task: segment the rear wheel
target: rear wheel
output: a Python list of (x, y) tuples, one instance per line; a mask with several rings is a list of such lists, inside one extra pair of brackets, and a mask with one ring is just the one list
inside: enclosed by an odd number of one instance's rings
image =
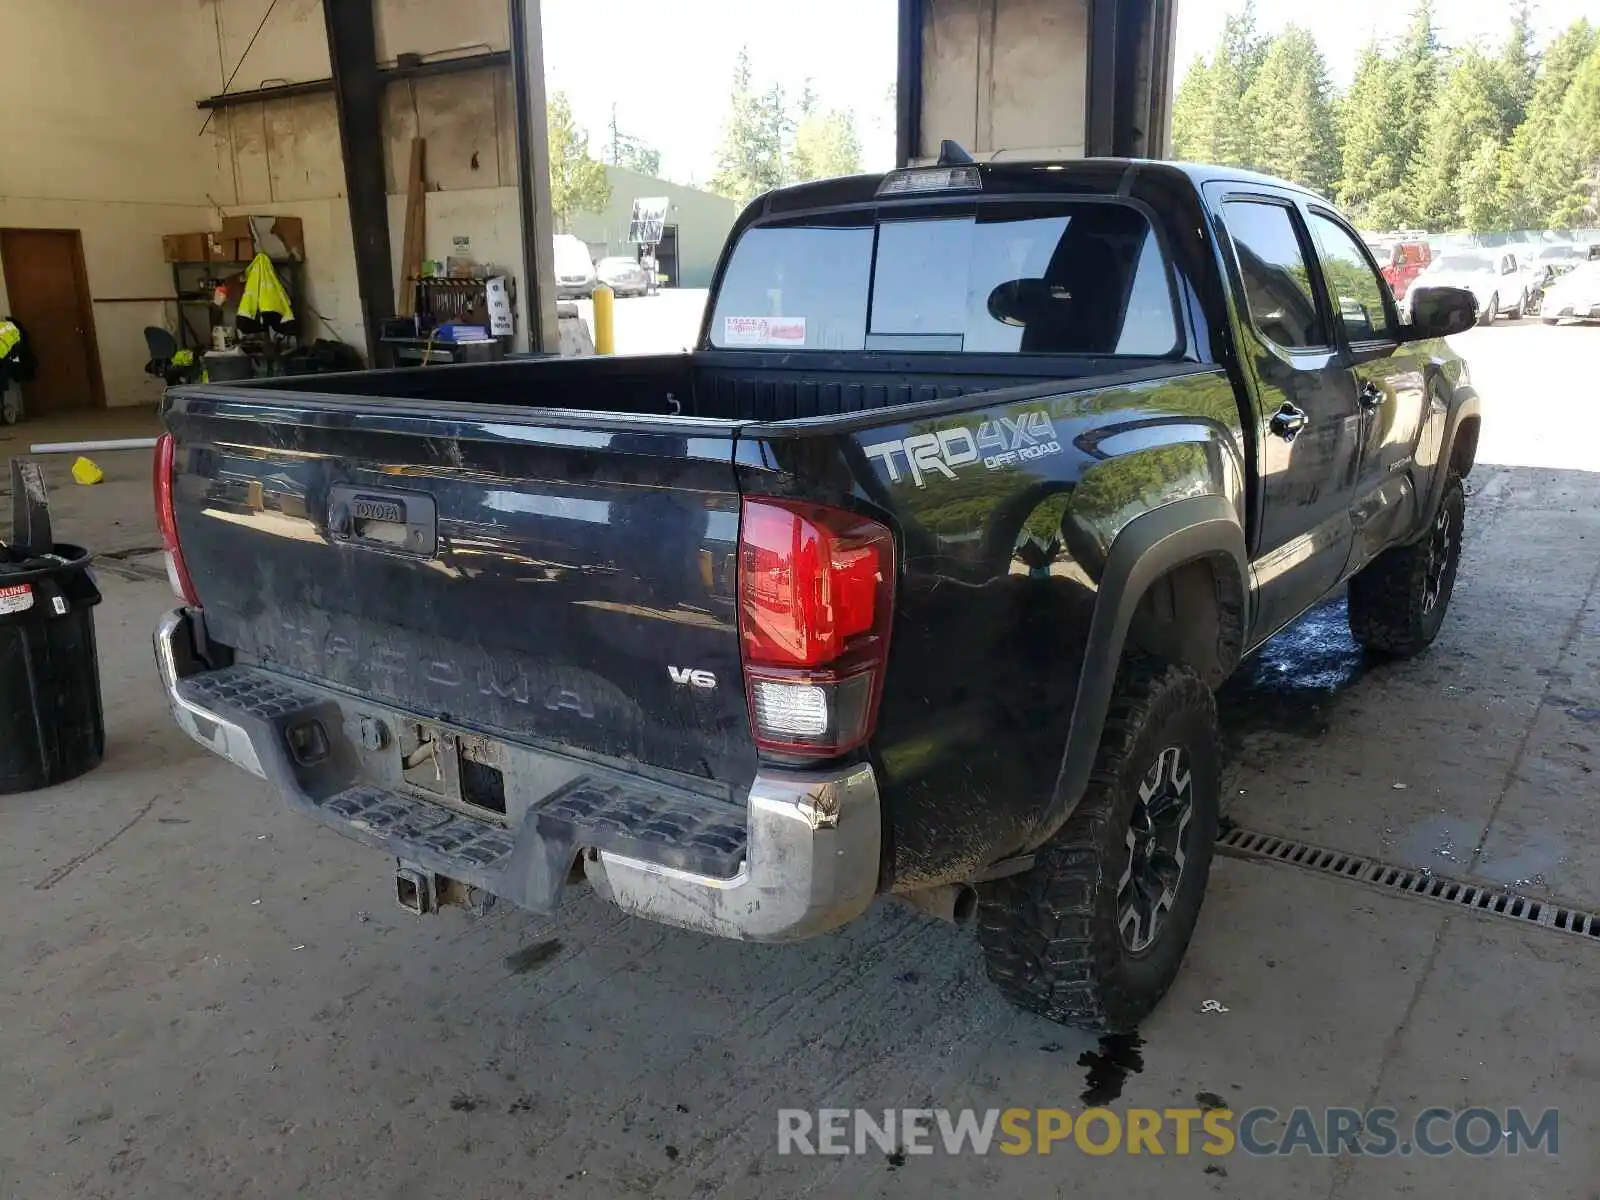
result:
[(1528, 307), (1528, 299), (1526, 293), (1522, 293), (1519, 297), (1517, 304), (1511, 314), (1512, 319), (1520, 319), (1526, 314)]
[(1464, 525), (1465, 497), (1461, 478), (1451, 476), (1427, 536), (1419, 542), (1387, 550), (1351, 579), (1349, 586), (1348, 619), (1353, 636), (1367, 648), (1399, 656), (1410, 656), (1426, 648), (1437, 636), (1450, 602), (1458, 569)]
[(1221, 755), (1212, 693), (1194, 671), (1131, 655), (1124, 662), (1089, 787), (1068, 821), (1039, 852), (1032, 869), (980, 887), (979, 929), (989, 977), (1012, 1004), (1058, 1023), (1111, 1032), (1130, 1031), (1157, 1005), (1175, 977), (1195, 927), (1205, 892), (1217, 829)]

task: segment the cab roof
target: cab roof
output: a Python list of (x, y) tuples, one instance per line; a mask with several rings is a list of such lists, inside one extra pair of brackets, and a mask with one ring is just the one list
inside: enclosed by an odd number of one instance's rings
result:
[[(1196, 191), (1208, 182), (1228, 182), (1270, 187), (1312, 199), (1327, 199), (1297, 184), (1234, 166), (1117, 158), (1090, 158), (1073, 160), (995, 161), (961, 165), (976, 167), (985, 195), (1013, 195), (1031, 193), (1103, 195), (1130, 194), (1135, 190), (1183, 188)], [(752, 204), (764, 215), (875, 202), (879, 187), (890, 172), (836, 178), (792, 185), (766, 193)], [(935, 197), (934, 192), (913, 197), (924, 202)], [(912, 197), (885, 197), (885, 203)]]

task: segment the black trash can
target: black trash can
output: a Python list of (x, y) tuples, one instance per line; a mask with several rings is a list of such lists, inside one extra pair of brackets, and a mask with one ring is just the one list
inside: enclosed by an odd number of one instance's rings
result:
[(79, 547), (57, 543), (51, 554), (20, 559), (18, 552), (0, 546), (0, 795), (26, 791), (61, 783), (87, 772), (101, 761), (104, 751), (104, 726), (93, 611), (102, 598), (89, 572), (90, 553)]

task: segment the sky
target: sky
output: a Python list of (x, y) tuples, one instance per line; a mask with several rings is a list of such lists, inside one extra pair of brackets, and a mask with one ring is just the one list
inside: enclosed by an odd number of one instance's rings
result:
[(578, 122), (591, 134), (591, 152), (605, 159), (614, 102), (620, 130), (654, 145), (662, 154), (663, 174), (676, 182), (704, 185), (715, 171), (736, 56), (742, 44), (749, 47), (754, 81), (759, 88), (777, 81), (796, 99), (809, 77), (823, 107), (847, 109), (855, 114), (866, 169), (886, 170), (894, 165), (894, 116), (887, 92), (895, 80), (897, 6), (894, 0), (805, 0), (799, 4), (750, 6), (723, 0), (542, 0), (547, 92), (566, 91)]
[[(895, 79), (897, 6), (894, 0), (806, 0), (799, 4), (749, 6), (726, 0), (543, 0), (547, 89), (568, 93), (578, 122), (590, 132), (592, 154), (605, 158), (614, 104), (620, 131), (646, 141), (662, 152), (663, 174), (677, 182), (705, 185), (715, 171), (735, 59), (741, 45), (749, 47), (757, 87), (777, 82), (797, 97), (809, 77), (822, 105), (854, 112), (868, 171), (893, 167), (894, 118), (887, 94)], [(1268, 34), (1293, 21), (1308, 27), (1322, 48), (1336, 86), (1347, 85), (1359, 50), (1371, 38), (1394, 39), (1405, 29), (1412, 0), (1257, 0), (1258, 26)], [(1438, 19), (1446, 45), (1463, 45), (1478, 39), (1497, 44), (1510, 20), (1511, 0), (1438, 0)], [(1177, 0), (1176, 61), (1180, 77), (1197, 53), (1210, 53), (1227, 15), (1241, 6), (1242, 0)], [(1534, 16), (1541, 43), (1580, 17), (1600, 18), (1600, 0), (1535, 0)]]

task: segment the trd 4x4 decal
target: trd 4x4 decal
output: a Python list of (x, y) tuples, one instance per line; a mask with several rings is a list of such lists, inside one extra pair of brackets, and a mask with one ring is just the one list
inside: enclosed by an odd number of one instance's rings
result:
[(898, 482), (902, 476), (902, 462), (917, 487), (924, 487), (927, 477), (937, 474), (953, 480), (958, 477), (957, 468), (981, 461), (986, 469), (996, 470), (1061, 452), (1049, 415), (1041, 410), (1027, 410), (1014, 418), (1003, 417), (983, 422), (975, 432), (963, 425), (865, 446), (864, 453), (883, 462), (890, 482)]

